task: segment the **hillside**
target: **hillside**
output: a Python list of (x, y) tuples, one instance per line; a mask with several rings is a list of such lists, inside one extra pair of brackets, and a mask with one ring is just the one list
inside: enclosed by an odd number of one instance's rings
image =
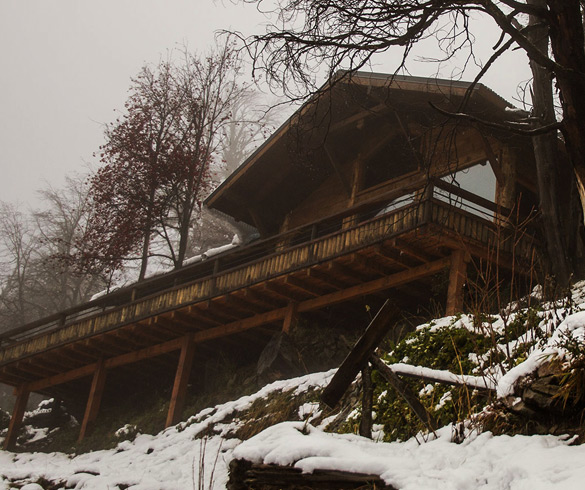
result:
[[(500, 315), (475, 314), (441, 318), (422, 325), (397, 345), (386, 344), (382, 356), (393, 371), (427, 378), (408, 381), (441, 428), (433, 432), (428, 431), (390, 387), (374, 372), (374, 413), (373, 440), (355, 435), (360, 421), (361, 380), (357, 380), (336, 411), (320, 408), (318, 395), (334, 375), (334, 370), (271, 383), (252, 395), (200, 411), (182, 423), (154, 435), (140, 434), (140, 427), (128, 426), (119, 431), (120, 441), (115, 448), (74, 455), (56, 453), (0, 452), (0, 488), (51, 489), (196, 489), (226, 488), (230, 460), (241, 459), (258, 464), (293, 465), (303, 471), (339, 470), (380, 476), (383, 481), (397, 489), (493, 489), (582, 488), (585, 477), (582, 419), (585, 394), (582, 383), (585, 364), (585, 283), (578, 283), (570, 296), (556, 301), (544, 300), (538, 288), (528, 297), (503, 309)], [(480, 379), (486, 389), (477, 390), (470, 385)], [(458, 385), (429, 382), (430, 377)], [(51, 433), (35, 431), (37, 440)]]

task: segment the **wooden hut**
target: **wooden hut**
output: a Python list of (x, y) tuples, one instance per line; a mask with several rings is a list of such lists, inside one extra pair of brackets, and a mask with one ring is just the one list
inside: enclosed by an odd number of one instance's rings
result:
[[(223, 341), (262, 343), (278, 330), (289, 332), (298, 316), (379, 294), (417, 303), (429, 295), (433, 274), (447, 272), (449, 279), (445, 313), (452, 314), (463, 308), (463, 289), (468, 261), (484, 261), (499, 270), (513, 269), (519, 259), (530, 265), (535, 253), (533, 236), (518, 228), (519, 217), (526, 215), (535, 203), (534, 164), (530, 140), (502, 132), (497, 125), (515, 116), (509, 104), (483, 85), (446, 80), (358, 73), (348, 77), (342, 72), (306, 103), (251, 156), (207, 199), (206, 205), (258, 229), (259, 239), (164, 275), (151, 278), (59, 314), (17, 328), (0, 336), (0, 381), (15, 386), (18, 395), (5, 447), (12, 447), (30, 391), (61, 397), (88, 397), (79, 438), (83, 438), (96, 419), (108, 372), (123, 372), (126, 380), (148, 372), (149, 363), (173, 369), (174, 382), (167, 426), (179, 421), (194, 359)], [(445, 114), (463, 112), (488, 124), (479, 124)], [(137, 362), (146, 367), (133, 370)]]

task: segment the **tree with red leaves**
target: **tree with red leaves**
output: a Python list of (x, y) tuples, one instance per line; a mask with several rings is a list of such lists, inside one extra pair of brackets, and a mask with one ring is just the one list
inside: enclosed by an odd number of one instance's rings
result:
[[(239, 61), (232, 45), (226, 45), (202, 59), (184, 50), (180, 64), (175, 64), (172, 60), (160, 62), (157, 67), (145, 66), (133, 80), (123, 114), (105, 129), (106, 142), (100, 149), (100, 158), (103, 165), (91, 179), (90, 192), (95, 206), (90, 228), (84, 238), (85, 246), (82, 262), (85, 269), (104, 266), (112, 270), (120, 269), (127, 260), (141, 260), (139, 280), (145, 277), (149, 257), (156, 255), (168, 258), (176, 268), (182, 266), (189, 241), (191, 222), (194, 214), (211, 185), (211, 168), (218, 146), (222, 127), (229, 119), (231, 105), (245, 89), (235, 81), (239, 71)], [(151, 250), (153, 239), (160, 245), (155, 255)]]

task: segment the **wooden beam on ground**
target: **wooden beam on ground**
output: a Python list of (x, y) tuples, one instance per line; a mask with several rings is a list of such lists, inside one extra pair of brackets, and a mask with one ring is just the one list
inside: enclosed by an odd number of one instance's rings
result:
[(30, 391), (26, 390), (25, 386), (21, 385), (16, 391), (16, 401), (10, 421), (7, 434), (2, 447), (6, 450), (13, 450), (15, 447), (19, 429), (21, 425), (28, 400)]
[(374, 393), (372, 378), (371, 379), (372, 371), (368, 362), (361, 371), (362, 377), (362, 404), (361, 417), (359, 429), (359, 434), (363, 437), (372, 438), (373, 416), (372, 412), (373, 408), (373, 391)]
[(391, 320), (398, 314), (399, 310), (394, 304), (387, 300), (370, 323), (364, 333), (347, 356), (332, 379), (327, 387), (322, 392), (321, 399), (327, 406), (334, 408), (342, 397), (357, 375), (367, 365), (368, 360), (391, 327)]
[(188, 334), (182, 338), (181, 351), (176, 373), (169, 409), (167, 416), (165, 428), (176, 424), (181, 420), (192, 364), (195, 349), (195, 345), (192, 341), (192, 334)]
[(294, 302), (290, 302), (287, 308), (284, 319), (282, 330), (283, 333), (289, 334), (297, 322), (297, 315), (298, 303)]
[(467, 263), (466, 252), (461, 249), (456, 249), (451, 256), (451, 262), (449, 274), (449, 283), (447, 295), (446, 316), (452, 315), (463, 310), (464, 294), (463, 288), (467, 277)]
[(78, 439), (78, 442), (82, 441), (91, 431), (98, 414), (105, 385), (106, 373), (107, 373), (103, 359), (101, 359), (97, 364), (93, 377), (85, 412)]

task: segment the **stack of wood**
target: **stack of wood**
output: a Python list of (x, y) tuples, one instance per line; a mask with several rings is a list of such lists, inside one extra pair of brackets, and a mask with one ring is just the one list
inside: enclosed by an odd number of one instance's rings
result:
[(394, 490), (396, 488), (388, 485), (377, 476), (340, 471), (322, 470), (316, 470), (312, 473), (303, 473), (300, 469), (288, 466), (256, 464), (243, 460), (233, 460), (230, 464), (230, 478), (227, 486), (227, 490), (246, 490), (250, 489), (259, 490), (302, 489), (323, 489), (332, 490), (359, 489)]

